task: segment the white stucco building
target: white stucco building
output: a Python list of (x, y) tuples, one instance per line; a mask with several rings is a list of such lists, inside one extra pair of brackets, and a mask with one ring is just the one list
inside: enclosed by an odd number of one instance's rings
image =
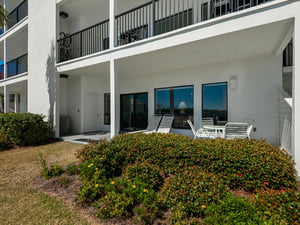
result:
[(99, 130), (109, 132), (113, 136), (121, 132), (144, 129), (152, 115), (166, 113), (175, 115), (172, 132), (181, 134), (192, 135), (185, 120), (192, 119), (196, 128), (200, 126), (201, 117), (212, 117), (215, 123), (250, 121), (254, 126), (252, 137), (258, 139), (265, 139), (272, 144), (281, 146), (288, 150), (297, 163), (296, 168), (300, 173), (300, 0), (84, 0), (2, 0), (2, 4), (10, 14), (11, 20), (0, 37), (0, 58), (4, 63), (0, 68), (0, 92), (4, 94), (3, 112), (28, 112), (44, 114), (49, 121), (53, 122), (57, 136), (72, 133), (81, 133)]

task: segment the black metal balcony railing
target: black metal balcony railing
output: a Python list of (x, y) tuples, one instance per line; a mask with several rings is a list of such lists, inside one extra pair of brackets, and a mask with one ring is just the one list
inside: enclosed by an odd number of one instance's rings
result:
[(27, 54), (26, 54), (19, 57), (8, 62), (7, 63), (7, 76), (8, 78), (13, 76), (27, 72), (27, 64), (28, 66)]
[(8, 18), (7, 28), (10, 29), (12, 27), (28, 15), (28, 0), (25, 0), (19, 4), (14, 10), (9, 13)]
[[(115, 16), (115, 21), (117, 36), (117, 46), (126, 44), (164, 33), (197, 23), (224, 15), (259, 5), (272, 0), (151, 0), (151, 1)], [(58, 40), (58, 48), (59, 62), (61, 62), (86, 55), (101, 51), (109, 48), (109, 20), (103, 22)]]
[(287, 46), (283, 53), (283, 65), (284, 67), (293, 66), (293, 42), (290, 42)]
[(61, 62), (72, 59), (95, 53), (109, 48), (109, 21), (107, 20), (92, 26), (81, 31), (75, 33), (71, 35), (67, 35), (62, 32), (61, 34), (61, 39), (58, 40), (58, 61)]

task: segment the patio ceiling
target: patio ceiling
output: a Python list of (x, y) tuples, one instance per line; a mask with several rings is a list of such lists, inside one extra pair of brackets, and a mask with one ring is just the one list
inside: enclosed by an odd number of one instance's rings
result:
[[(230, 33), (223, 35), (211, 38), (169, 48), (145, 53), (117, 60), (117, 64), (120, 78), (127, 78), (145, 75), (167, 71), (173, 71), (186, 68), (198, 67), (204, 65), (210, 65), (235, 62), (241, 60), (267, 56), (272, 56), (280, 44), (284, 36), (292, 22), (291, 19), (274, 23)], [(66, 72), (68, 74), (78, 76), (80, 75), (97, 77), (101, 79), (109, 80), (109, 62), (86, 67)]]
[(151, 52), (122, 59), (118, 61), (118, 68), (122, 77), (127, 76), (138, 76), (164, 71), (172, 71), (189, 67), (197, 67), (203, 65), (234, 62), (239, 60), (244, 59), (274, 55), (275, 50), (277, 49), (292, 21), (289, 20), (279, 22), (227, 34), (178, 46), (166, 49)]

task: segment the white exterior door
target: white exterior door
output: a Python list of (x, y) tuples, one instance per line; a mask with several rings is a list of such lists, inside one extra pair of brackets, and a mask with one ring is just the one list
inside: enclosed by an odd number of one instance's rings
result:
[(84, 132), (87, 132), (96, 131), (100, 129), (100, 99), (99, 95), (95, 94), (84, 93), (84, 122), (83, 126), (84, 128)]

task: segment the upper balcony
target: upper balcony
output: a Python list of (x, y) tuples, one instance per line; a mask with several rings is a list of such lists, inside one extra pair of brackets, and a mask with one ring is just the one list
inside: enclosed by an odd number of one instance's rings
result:
[(15, 8), (10, 12), (8, 16), (8, 20), (7, 29), (9, 29), (15, 25), (28, 15), (28, 0), (24, 0), (18, 4), (16, 8)]
[[(8, 16), (8, 20), (6, 30), (8, 30), (13, 27), (22, 20), (28, 15), (28, 0), (9, 0), (11, 1), (7, 1), (6, 10), (7, 11), (9, 12)], [(4, 29), (2, 27), (0, 30), (0, 35), (4, 33)]]
[[(114, 42), (116, 47), (148, 38), (208, 20), (259, 5), (273, 0), (149, 0), (134, 0), (119, 0), (117, 3), (117, 14), (115, 17), (115, 40)], [(60, 16), (65, 18), (66, 20), (61, 19), (60, 39), (58, 41), (58, 62), (62, 62), (91, 54), (105, 50), (109, 48), (109, 39), (109, 4), (108, 0), (102, 2), (97, 4), (90, 4), (93, 10), (98, 9), (97, 16), (93, 15), (83, 15), (78, 11), (73, 11), (77, 3), (77, 9), (87, 8), (89, 4), (83, 4), (77, 0), (72, 0), (60, 8)], [(89, 26), (83, 29), (74, 31), (75, 26), (79, 27), (85, 23)], [(88, 21), (96, 21), (99, 18), (97, 22), (89, 25)], [(69, 18), (71, 14), (75, 14)]]

